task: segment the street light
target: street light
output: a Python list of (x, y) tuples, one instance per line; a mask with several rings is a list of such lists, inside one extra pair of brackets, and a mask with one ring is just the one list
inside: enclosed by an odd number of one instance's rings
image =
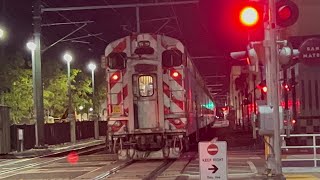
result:
[(81, 105), (79, 108), (81, 117), (80, 118), (81, 122), (82, 120), (82, 110), (85, 108)]
[(96, 68), (96, 65), (94, 63), (90, 63), (88, 66), (88, 67), (91, 71), (92, 83), (92, 91), (93, 97), (92, 95), (93, 108), (94, 112), (96, 110), (95, 101), (95, 93), (94, 78), (94, 72)]
[(71, 113), (71, 84), (70, 75), (71, 77), (70, 72), (70, 64), (73, 58), (72, 55), (68, 54), (70, 53), (65, 53), (63, 57), (63, 59), (67, 62), (68, 74), (68, 118), (72, 118), (70, 117)]
[[(36, 44), (32, 41), (29, 41), (26, 45), (27, 47), (30, 51), (34, 52), (36, 48)], [(1, 28), (0, 30), (0, 37), (1, 35)]]
[(0, 39), (3, 39), (5, 34), (5, 32), (0, 26)]
[[(38, 98), (36, 93), (36, 70), (35, 61), (35, 57), (36, 43), (35, 45), (34, 41), (30, 40), (31, 41), (28, 41), (26, 45), (28, 49), (29, 50), (31, 51), (32, 59), (32, 77), (33, 87), (33, 92), (34, 110), (36, 111), (37, 109), (37, 103), (36, 103)], [(38, 123), (36, 120), (35, 132), (36, 146), (40, 145), (39, 144), (38, 124)], [(1, 33), (0, 31), (0, 35), (1, 37)], [(38, 116), (36, 112), (35, 113)], [(38, 117), (37, 118), (38, 120)]]
[(68, 74), (68, 118), (70, 122), (70, 127), (71, 141), (73, 144), (76, 140), (75, 131), (75, 123), (72, 112), (71, 95), (71, 89), (70, 68), (70, 64), (73, 58), (71, 54), (67, 53), (66, 52), (63, 56), (63, 59), (67, 62)]

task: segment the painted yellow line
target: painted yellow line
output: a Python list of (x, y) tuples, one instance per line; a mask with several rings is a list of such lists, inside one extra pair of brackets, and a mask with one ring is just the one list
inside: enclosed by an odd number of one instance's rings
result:
[(312, 175), (306, 174), (285, 174), (286, 179), (289, 180), (319, 180), (320, 178), (318, 178)]

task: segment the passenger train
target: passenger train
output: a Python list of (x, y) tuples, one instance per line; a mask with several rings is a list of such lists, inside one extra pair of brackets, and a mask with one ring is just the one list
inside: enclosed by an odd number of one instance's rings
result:
[(137, 34), (121, 38), (107, 45), (102, 61), (103, 67), (105, 68), (107, 88), (107, 111), (108, 131), (106, 141), (107, 147), (116, 153), (117, 152), (120, 158), (129, 158), (133, 159), (150, 158), (174, 158), (179, 157), (182, 151), (187, 150), (191, 142), (198, 142), (201, 129), (209, 127), (213, 124), (216, 116), (216, 109), (215, 104), (203, 80), (192, 61), (186, 50), (185, 46), (177, 39), (162, 35), (145, 33), (147, 34)]

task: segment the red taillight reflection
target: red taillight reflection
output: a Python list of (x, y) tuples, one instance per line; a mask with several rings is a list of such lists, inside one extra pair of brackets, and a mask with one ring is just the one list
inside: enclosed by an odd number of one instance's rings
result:
[(71, 164), (76, 164), (78, 162), (79, 158), (78, 154), (76, 153), (78, 152), (73, 151), (69, 153), (67, 157), (68, 162)]

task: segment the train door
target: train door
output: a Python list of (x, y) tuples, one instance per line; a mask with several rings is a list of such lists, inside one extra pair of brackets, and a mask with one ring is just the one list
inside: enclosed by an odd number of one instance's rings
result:
[(134, 113), (135, 129), (157, 128), (159, 124), (158, 101), (157, 83), (157, 79), (155, 74), (134, 74), (133, 77), (133, 83), (134, 109)]

